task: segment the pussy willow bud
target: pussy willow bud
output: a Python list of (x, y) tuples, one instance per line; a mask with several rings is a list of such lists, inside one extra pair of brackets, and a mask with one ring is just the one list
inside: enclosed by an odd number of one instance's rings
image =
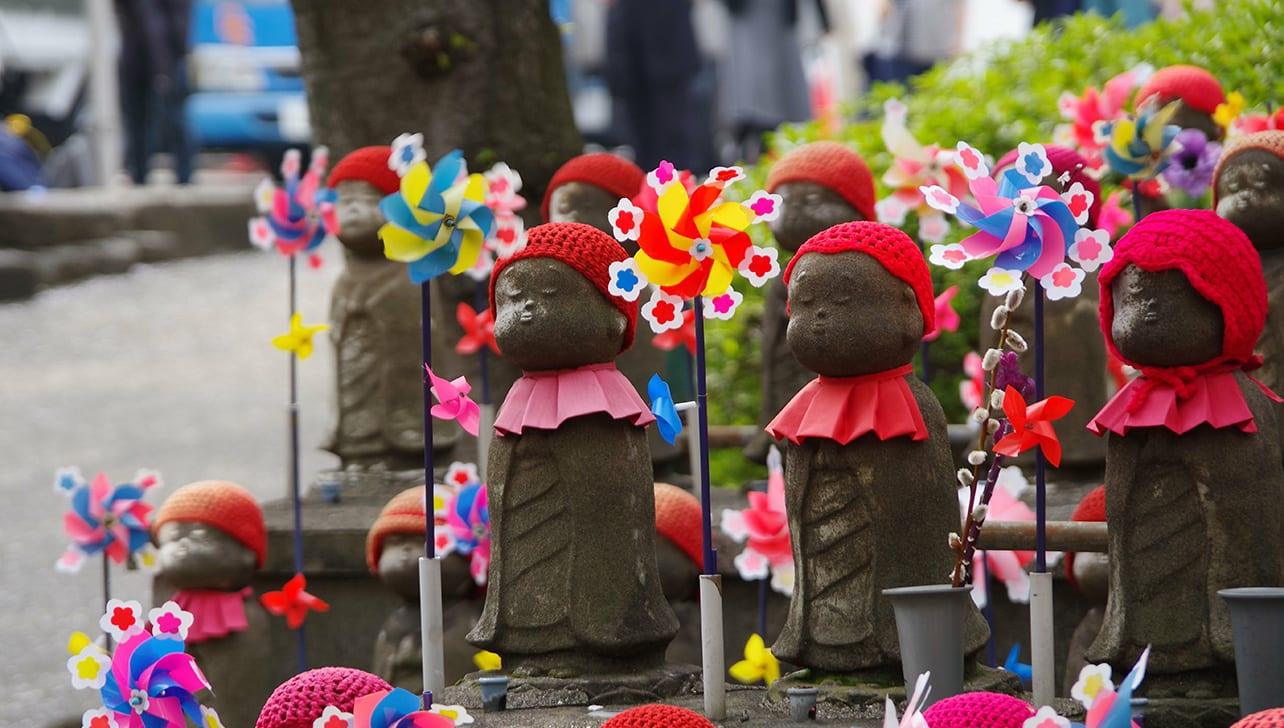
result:
[(991, 419), (986, 422), (986, 430), (988, 434), (992, 435), (997, 432), (1001, 424), (998, 419)]
[(984, 463), (987, 457), (987, 453), (980, 450), (973, 450), (968, 454), (967, 459), (968, 463), (974, 466), (978, 466)]
[(985, 421), (989, 418), (990, 414), (988, 410), (984, 408), (977, 408), (972, 412), (971, 416), (974, 421), (978, 423), (981, 423)]
[(1007, 323), (1010, 310), (1006, 305), (1000, 305), (992, 312), (990, 325), (993, 330), (997, 331), (1003, 328)]
[(996, 368), (1000, 360), (1002, 353), (999, 349), (992, 348), (986, 352), (982, 360), (982, 369), (987, 372), (992, 371)]
[(990, 405), (992, 409), (1002, 409), (1004, 401), (1005, 391), (996, 389), (991, 392)]
[(974, 482), (974, 478), (971, 472), (965, 468), (960, 468), (957, 473), (957, 477), (960, 484), (965, 487), (970, 487)]
[(962, 541), (958, 533), (952, 532), (949, 534), (948, 541), (949, 545), (952, 550), (959, 550), (962, 546)]
[(1006, 295), (1004, 306), (1011, 310), (1015, 310), (1021, 305), (1026, 290), (1023, 287), (1010, 290)]
[(983, 504), (978, 504), (973, 508), (972, 515), (974, 522), (980, 524), (984, 522), (988, 513), (988, 505), (981, 503)]
[(1014, 352), (1018, 354), (1024, 353), (1028, 349), (1028, 345), (1025, 339), (1018, 333), (1014, 330), (1009, 329), (1005, 344)]

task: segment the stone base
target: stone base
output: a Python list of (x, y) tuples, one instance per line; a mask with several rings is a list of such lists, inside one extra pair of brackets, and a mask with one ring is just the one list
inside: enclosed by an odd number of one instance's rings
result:
[[(887, 696), (899, 704), (906, 700), (905, 684), (900, 666), (844, 674), (822, 673), (805, 669), (786, 675), (772, 685), (768, 692), (769, 700), (785, 703), (787, 689), (795, 687), (815, 687), (819, 690), (818, 703), (833, 703), (852, 706), (882, 706)], [(1023, 688), (1015, 674), (1003, 670), (990, 668), (969, 660), (964, 679), (964, 692), (982, 691), (995, 692), (1020, 696)]]
[[(1181, 699), (1150, 698), (1144, 712), (1144, 725), (1148, 728), (1225, 728), (1240, 719), (1238, 699), (1233, 698)], [(1145, 684), (1141, 692), (1145, 692)]]
[[(563, 678), (547, 676), (511, 676), (508, 691), (508, 712), (539, 708), (599, 705), (629, 705), (663, 701), (684, 696), (698, 695), (701, 687), (701, 670), (697, 666), (681, 664), (667, 664), (649, 670), (615, 674), (599, 673)], [(482, 704), (477, 679), (493, 673), (480, 672), (470, 674), (457, 684), (446, 688), (438, 702), (480, 709)]]

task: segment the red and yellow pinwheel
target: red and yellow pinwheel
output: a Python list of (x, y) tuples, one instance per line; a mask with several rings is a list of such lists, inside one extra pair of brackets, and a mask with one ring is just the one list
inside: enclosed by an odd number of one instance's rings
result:
[(726, 291), (752, 243), (745, 231), (753, 221), (753, 213), (739, 203), (722, 201), (723, 185), (715, 180), (698, 186), (690, 196), (682, 185), (672, 184), (660, 194), (657, 205), (658, 215), (644, 217), (638, 242), (641, 249), (636, 257), (639, 267), (647, 278), (670, 294), (689, 299), (697, 295), (714, 296)]
[(1055, 467), (1059, 466), (1062, 448), (1051, 423), (1067, 415), (1075, 404), (1073, 400), (1059, 396), (1052, 396), (1028, 406), (1019, 391), (1009, 385), (1004, 391), (1003, 408), (1012, 429), (1011, 433), (999, 440), (994, 447), (994, 453), (1012, 457), (1035, 447), (1040, 448), (1048, 462)]

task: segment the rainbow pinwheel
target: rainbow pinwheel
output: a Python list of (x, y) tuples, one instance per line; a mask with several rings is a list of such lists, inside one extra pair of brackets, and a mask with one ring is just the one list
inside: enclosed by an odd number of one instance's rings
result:
[(1076, 149), (1095, 169), (1102, 163), (1102, 152), (1109, 140), (1098, 136), (1097, 125), (1116, 120), (1125, 115), (1124, 109), (1135, 88), (1146, 81), (1154, 71), (1150, 66), (1143, 64), (1113, 77), (1105, 83), (1100, 91), (1095, 87), (1087, 87), (1080, 97), (1065, 91), (1058, 100), (1058, 107), (1063, 117), (1071, 123), (1058, 126), (1054, 133), (1058, 143)]
[(181, 640), (159, 638), (143, 631), (132, 635), (117, 647), (111, 659), (110, 669), (104, 672), (99, 689), (104, 711), (89, 711), (85, 717), (85, 725), (115, 725), (119, 728), (185, 728), (188, 720), (202, 725), (202, 710), (194, 694), (211, 687)]
[[(396, 688), (390, 691), (380, 691), (357, 699), (353, 708), (356, 728), (454, 728), (460, 715), (467, 716), (461, 707), (456, 713), (455, 706), (442, 706), (434, 703), (432, 711), (422, 711), (420, 697), (404, 689)], [(468, 716), (467, 724), (473, 720)], [(452, 714), (446, 715), (447, 710)]]
[(152, 506), (142, 501), (146, 491), (159, 483), (158, 475), (142, 472), (130, 482), (113, 485), (105, 474), (100, 473), (88, 484), (73, 467), (58, 471), (55, 481), (56, 488), (70, 496), (70, 510), (64, 514), (64, 529), (73, 542), (58, 562), (59, 570), (73, 572), (78, 570), (86, 557), (102, 553), (118, 564), (123, 563), (131, 556), (150, 546), (150, 516)]
[(914, 212), (918, 218), (918, 238), (929, 243), (939, 243), (950, 230), (949, 223), (943, 215), (929, 206), (921, 188), (935, 185), (947, 190), (957, 197), (967, 194), (967, 179), (954, 165), (955, 151), (934, 145), (922, 145), (906, 127), (907, 108), (900, 100), (890, 99), (884, 105), (885, 116), (881, 131), (882, 140), (894, 159), (884, 175), (883, 182), (892, 192), (875, 205), (879, 221), (899, 226), (904, 223), (907, 213)]
[(454, 420), (469, 434), (477, 436), (480, 430), (480, 406), (467, 395), (471, 390), (471, 386), (463, 375), (452, 380), (447, 380), (436, 375), (427, 364), (424, 369), (431, 384), (432, 393), (439, 403), (431, 407), (430, 412), (433, 417), (444, 420)]
[(1177, 136), (1182, 129), (1171, 122), (1179, 107), (1179, 102), (1172, 102), (1160, 109), (1153, 100), (1145, 103), (1139, 110), (1135, 118), (1126, 116), (1112, 121), (1103, 122), (1097, 128), (1100, 138), (1109, 140), (1102, 153), (1111, 171), (1130, 179), (1137, 180), (1152, 179), (1166, 168)]
[(459, 554), (470, 557), (470, 571), (475, 582), (481, 587), (486, 584), (490, 559), (491, 543), (487, 493), (485, 485), (479, 482), (472, 482), (458, 489), (449, 505), (446, 518), (454, 537), (454, 550)]
[(683, 429), (682, 419), (679, 414), (672, 396), (671, 389), (667, 382), (656, 373), (648, 380), (647, 391), (651, 412), (655, 416), (657, 428), (662, 439), (670, 445), (676, 444), (676, 439)]
[(1026, 273), (1039, 280), (1052, 300), (1079, 295), (1085, 273), (1064, 262), (1068, 249), (1076, 240), (1080, 227), (1068, 203), (1069, 192), (1061, 194), (1041, 181), (1053, 171), (1042, 145), (1021, 143), (1014, 166), (1003, 171), (997, 181), (990, 177), (990, 171), (981, 153), (965, 142), (958, 142), (957, 162), (966, 176), (976, 206), (967, 204), (941, 186), (924, 187), (922, 191), (930, 207), (954, 215), (978, 230), (958, 244), (931, 246), (930, 261), (956, 270), (969, 260), (995, 257), (994, 265), (980, 281), (981, 286), (994, 295), (1001, 295), (1023, 286), (1021, 274)]
[[(384, 198), (379, 206), (387, 222), (377, 232), (385, 247), (385, 256), (391, 260), (408, 263), (409, 275), (414, 283), (423, 283), (445, 272), (460, 274), (475, 266), (494, 221), (494, 213), (485, 204), (486, 184), (481, 174), (468, 174), (461, 150), (454, 150), (444, 156), (432, 167), (422, 160), (412, 164), (402, 173), (399, 191)], [(398, 157), (402, 151), (394, 145), (393, 157)], [(401, 146), (416, 144), (413, 139), (404, 143), (399, 139)]]
[(300, 152), (294, 149), (287, 151), (282, 163), (281, 170), (284, 186), (278, 187), (266, 178), (254, 193), (261, 216), (250, 219), (249, 227), (251, 242), (264, 250), (275, 249), (283, 255), (313, 252), (327, 236), (339, 232), (335, 207), (336, 193), (323, 185), (325, 171), (328, 164), (328, 150), (324, 147), (317, 147), (313, 152), (308, 171), (300, 176)]

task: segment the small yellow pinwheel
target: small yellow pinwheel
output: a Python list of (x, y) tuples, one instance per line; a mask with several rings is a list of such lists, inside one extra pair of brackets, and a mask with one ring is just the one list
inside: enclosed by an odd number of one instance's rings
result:
[(478, 669), (484, 671), (498, 671), (502, 669), (502, 660), (499, 655), (493, 652), (485, 650), (481, 650), (473, 656), (473, 662)]
[(737, 662), (730, 667), (729, 672), (732, 678), (743, 684), (751, 684), (761, 681), (768, 686), (780, 678), (780, 667), (778, 661), (766, 646), (762, 637), (757, 634), (752, 634), (745, 645), (744, 652), (744, 659)]
[(272, 339), (273, 346), (281, 350), (295, 354), (301, 359), (307, 359), (313, 351), (313, 338), (316, 334), (328, 330), (328, 325), (307, 325), (303, 323), (301, 315), (297, 312), (290, 318), (290, 329), (287, 333), (277, 336)]

